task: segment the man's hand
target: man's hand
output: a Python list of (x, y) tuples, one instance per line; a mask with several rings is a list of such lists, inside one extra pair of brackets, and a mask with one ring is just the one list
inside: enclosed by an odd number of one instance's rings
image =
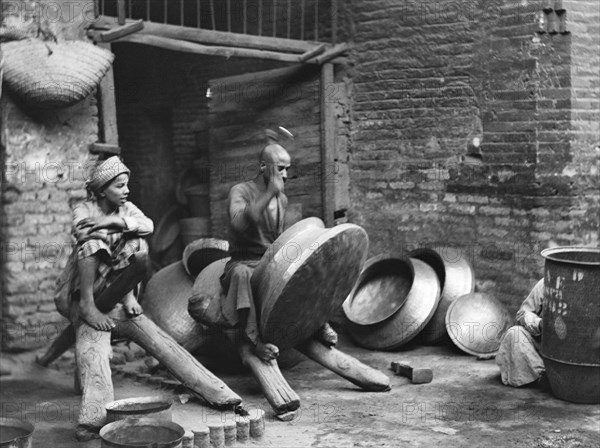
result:
[(268, 190), (274, 195), (272, 196), (277, 196), (284, 191), (284, 182), (276, 164), (269, 164), (266, 169), (269, 170), (269, 177)]

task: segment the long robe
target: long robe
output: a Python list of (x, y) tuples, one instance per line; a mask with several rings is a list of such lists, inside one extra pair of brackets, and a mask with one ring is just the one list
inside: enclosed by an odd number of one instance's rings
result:
[(541, 330), (541, 317), (544, 289), (544, 280), (540, 279), (534, 287), (519, 309), (516, 318), (517, 324), (509, 329), (501, 342), (496, 358), (496, 362), (500, 369), (502, 382), (507, 385), (517, 387), (534, 382), (540, 378), (545, 371), (544, 363), (539, 353)]

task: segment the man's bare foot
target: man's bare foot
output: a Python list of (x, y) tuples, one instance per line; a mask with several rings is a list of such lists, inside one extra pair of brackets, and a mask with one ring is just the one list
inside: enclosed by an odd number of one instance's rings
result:
[(114, 322), (109, 316), (102, 313), (93, 304), (89, 305), (85, 302), (81, 301), (79, 306), (79, 310), (81, 318), (89, 325), (93, 328), (100, 331), (111, 331), (115, 326)]
[(123, 298), (122, 303), (127, 314), (135, 316), (142, 314), (143, 309), (133, 294), (128, 294)]
[(275, 359), (279, 356), (279, 351), (278, 347), (273, 344), (269, 343), (265, 343), (259, 340), (255, 348), (255, 352), (258, 357), (264, 362), (268, 362)]
[(331, 347), (336, 345), (338, 341), (338, 336), (329, 323), (325, 323), (317, 332), (317, 339), (324, 343), (327, 346)]

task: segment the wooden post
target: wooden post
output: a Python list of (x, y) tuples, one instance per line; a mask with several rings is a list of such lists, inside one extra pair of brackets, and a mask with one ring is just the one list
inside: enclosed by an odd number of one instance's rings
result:
[(319, 20), (319, 0), (315, 0), (315, 7), (314, 28), (314, 36), (313, 40), (318, 42), (319, 30), (318, 22)]
[(291, 37), (291, 26), (292, 12), (291, 8), (292, 8), (291, 0), (288, 0), (287, 17), (287, 38), (290, 39)]
[(304, 40), (304, 36), (305, 18), (305, 0), (301, 0), (301, 16), (300, 35), (300, 40)]
[(201, 28), (201, 2), (200, 0), (196, 0), (197, 16), (197, 28)]
[[(99, 87), (99, 138), (101, 142), (118, 146), (119, 142), (118, 135), (114, 77), (113, 67), (111, 66), (102, 80)], [(111, 44), (106, 44), (98, 43), (98, 46), (106, 49), (111, 50)]]
[(262, 0), (258, 0), (258, 36), (262, 36), (262, 26), (263, 18), (262, 16), (263, 12), (263, 7)]
[(117, 11), (118, 17), (118, 24), (120, 25), (124, 25), (126, 20), (125, 0), (118, 0), (117, 9), (118, 7), (118, 13)]
[(247, 0), (243, 0), (243, 33), (246, 34), (247, 34)]
[(150, 1), (152, 0), (146, 0), (146, 20), (148, 21), (152, 20), (150, 19), (151, 13), (151, 8)]
[(214, 0), (210, 0), (211, 19), (212, 23), (212, 29), (215, 30), (216, 30), (216, 26), (215, 9)]
[(321, 183), (322, 213), (323, 221), (327, 227), (333, 227), (335, 203), (334, 205), (335, 195), (334, 185), (335, 179), (335, 140), (336, 134), (335, 105), (333, 101), (332, 92), (335, 93), (334, 88), (334, 69), (333, 64), (327, 63), (322, 66), (321, 71)]
[(269, 403), (277, 415), (279, 415), (297, 410), (300, 406), (300, 400), (298, 396), (285, 379), (282, 374), (275, 359), (267, 363), (258, 358), (252, 350), (250, 343), (234, 331), (225, 331), (226, 335), (231, 344), (236, 347), (242, 361), (245, 366), (249, 368), (260, 385), (263, 392)]
[(332, 37), (332, 43), (334, 46), (337, 42), (338, 10), (338, 4), (337, 0), (331, 0), (331, 15)]
[(356, 385), (365, 390), (375, 392), (383, 392), (391, 390), (390, 380), (385, 374), (362, 363), (355, 358), (336, 349), (327, 347), (321, 342), (311, 339), (295, 347), (303, 354)]
[(273, 24), (273, 34), (272, 32), (273, 37), (276, 37), (277, 19), (277, 0), (271, 0), (273, 3), (273, 18), (272, 16)]

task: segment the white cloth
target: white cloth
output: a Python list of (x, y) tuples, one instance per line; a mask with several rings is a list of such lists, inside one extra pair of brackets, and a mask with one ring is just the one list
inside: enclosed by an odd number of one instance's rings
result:
[(507, 385), (518, 387), (538, 380), (545, 371), (544, 364), (539, 352), (540, 345), (539, 338), (541, 334), (541, 324), (542, 320), (540, 316), (542, 309), (544, 286), (544, 282), (542, 278), (534, 287), (517, 312), (517, 325), (510, 328), (504, 336), (496, 357), (496, 362), (500, 369), (502, 382)]

